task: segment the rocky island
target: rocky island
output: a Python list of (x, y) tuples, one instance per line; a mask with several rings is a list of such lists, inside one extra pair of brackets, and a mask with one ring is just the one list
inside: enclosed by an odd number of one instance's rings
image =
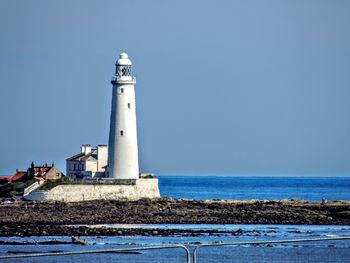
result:
[[(102, 226), (90, 227), (97, 224), (291, 224), (314, 225), (350, 225), (350, 201), (337, 201), (324, 203), (316, 202), (307, 202), (299, 200), (265, 201), (205, 200), (197, 200), (162, 198), (156, 199), (143, 199), (136, 201), (99, 200), (69, 203), (61, 202), (42, 202), (2, 201), (0, 212), (0, 236), (69, 235), (149, 235), (198, 234), (205, 232), (213, 235), (213, 231), (161, 229), (151, 230), (136, 228), (119, 228)], [(237, 231), (227, 231), (234, 235)]]

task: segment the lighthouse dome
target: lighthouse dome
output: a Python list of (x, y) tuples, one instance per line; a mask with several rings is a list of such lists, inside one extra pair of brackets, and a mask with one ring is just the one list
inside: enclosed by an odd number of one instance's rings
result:
[(130, 65), (131, 67), (132, 63), (128, 57), (128, 54), (124, 52), (122, 52), (119, 56), (119, 58), (116, 64), (119, 65)]

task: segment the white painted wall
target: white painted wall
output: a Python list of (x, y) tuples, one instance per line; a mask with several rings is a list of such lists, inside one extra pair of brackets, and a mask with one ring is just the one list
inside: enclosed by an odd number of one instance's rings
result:
[(47, 191), (37, 190), (32, 192), (25, 197), (25, 199), (35, 201), (58, 201), (73, 202), (104, 199), (105, 200), (137, 200), (143, 198), (159, 198), (160, 194), (158, 186), (158, 179), (137, 179), (135, 185), (81, 185), (83, 184), (61, 185), (57, 186), (52, 189)]
[(97, 154), (98, 158), (97, 165), (97, 172), (104, 172), (105, 170), (105, 168), (104, 168), (108, 163), (108, 146), (102, 145), (98, 145), (97, 148)]
[(97, 170), (97, 160), (87, 160), (85, 163), (85, 171), (89, 171), (96, 172)]

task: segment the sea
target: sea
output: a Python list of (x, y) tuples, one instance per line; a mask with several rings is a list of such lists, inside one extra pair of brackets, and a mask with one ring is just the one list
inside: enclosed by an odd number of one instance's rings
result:
[[(350, 177), (318, 177), (234, 176), (158, 176), (161, 195), (174, 198), (185, 198), (201, 200), (214, 199), (266, 200), (297, 199), (302, 199), (306, 201), (331, 201), (350, 200)], [(180, 244), (186, 245), (191, 253), (199, 244), (208, 243), (219, 244), (227, 242), (253, 242), (283, 240), (319, 238), (330, 238), (346, 236), (350, 236), (350, 226), (320, 225), (237, 225), (185, 224), (179, 225), (167, 224), (153, 225), (103, 225), (108, 227), (128, 228), (132, 227), (152, 229), (162, 228), (169, 229), (202, 229), (225, 230), (240, 230), (241, 234), (237, 235), (221, 234), (215, 235), (183, 236), (179, 235), (169, 236), (114, 236), (110, 237), (102, 236), (87, 236), (81, 237), (90, 244), (86, 246), (68, 244), (46, 245), (0, 245), (0, 256), (8, 256), (34, 252), (47, 252), (95, 250)], [(290, 243), (285, 243), (266, 245), (248, 245), (201, 247), (197, 254), (197, 262), (325, 262), (350, 262), (350, 239), (333, 241)], [(1, 262), (66, 262), (70, 263), (85, 262), (164, 262), (168, 263), (177, 262), (187, 262), (184, 250), (177, 248), (158, 250), (144, 250), (134, 254), (101, 253), (57, 256), (0, 259)], [(1, 241), (31, 242), (52, 241), (69, 241), (72, 237), (64, 236), (34, 236), (30, 237), (0, 237)]]
[(306, 201), (316, 201), (327, 200), (331, 201), (338, 200), (350, 200), (350, 177), (307, 177), (297, 176), (299, 177), (285, 176), (281, 177), (275, 176), (158, 176), (161, 195), (176, 198), (185, 198), (202, 200), (211, 199), (224, 199), (247, 200), (253, 199), (262, 200), (302, 199)]

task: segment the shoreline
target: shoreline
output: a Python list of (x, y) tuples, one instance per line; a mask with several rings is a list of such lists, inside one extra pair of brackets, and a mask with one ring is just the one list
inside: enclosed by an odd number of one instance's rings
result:
[(28, 202), (24, 201), (14, 202), (0, 202), (0, 236), (48, 236), (55, 235), (74, 236), (72, 235), (83, 236), (89, 235), (93, 236), (130, 235), (179, 235), (224, 234), (233, 235), (237, 234), (236, 230), (204, 230), (164, 229), (120, 228), (76, 226), (77, 225), (120, 224), (246, 224), (312, 225), (350, 225), (350, 201), (343, 201), (323, 203), (315, 202), (305, 202), (300, 200), (262, 201), (249, 200), (245, 201), (233, 200), (198, 200), (163, 198), (157, 199), (144, 199), (137, 201), (120, 201), (102, 200), (71, 203), (57, 202)]
[[(172, 229), (154, 228), (150, 229), (142, 228), (126, 228), (90, 227), (81, 226), (77, 227), (57, 226), (49, 226), (47, 225), (39, 227), (36, 225), (26, 225), (20, 230), (15, 226), (5, 226), (2, 230), (1, 237), (6, 237), (17, 236), (21, 237), (38, 236), (180, 236), (184, 237), (189, 236), (193, 237), (196, 236), (240, 236), (244, 235), (263, 236), (267, 231), (253, 230), (244, 230), (240, 229), (234, 230), (216, 230), (204, 229), (202, 230), (198, 229), (194, 230), (188, 229)], [(0, 241), (0, 244), (16, 244), (12, 242)], [(276, 233), (276, 230), (269, 230), (268, 233)]]

